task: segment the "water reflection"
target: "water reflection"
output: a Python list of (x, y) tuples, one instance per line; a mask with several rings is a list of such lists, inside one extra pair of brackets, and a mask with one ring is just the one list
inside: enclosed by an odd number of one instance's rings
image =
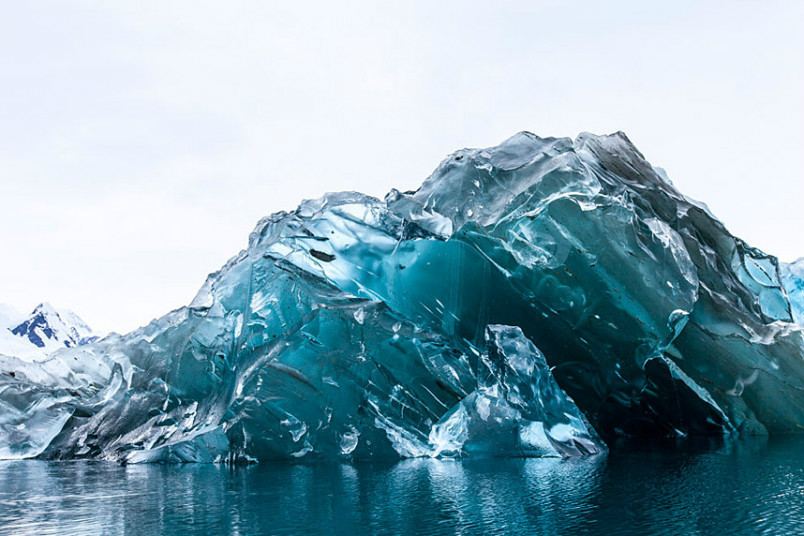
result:
[(770, 441), (758, 439), (725, 443), (719, 442), (644, 445), (637, 449), (615, 448), (608, 457), (578, 460), (530, 459), (459, 462), (418, 459), (392, 464), (265, 465), (233, 468), (210, 465), (138, 465), (122, 467), (103, 463), (0, 462), (0, 534), (159, 534), (187, 536), (194, 534), (345, 534), (425, 534), (442, 535), (501, 534), (804, 534), (804, 438)]

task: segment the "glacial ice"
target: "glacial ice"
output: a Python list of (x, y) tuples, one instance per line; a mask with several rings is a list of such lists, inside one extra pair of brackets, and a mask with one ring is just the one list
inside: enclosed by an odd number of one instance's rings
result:
[(476, 453), (481, 456), (492, 454), (512, 456), (562, 456), (567, 457), (603, 453), (607, 448), (574, 403), (555, 382), (545, 358), (518, 327), (491, 325), (486, 328), (487, 353), (479, 357), (477, 365), (477, 389), (451, 409), (434, 425), (429, 434), (430, 456), (470, 456)]
[(792, 317), (799, 325), (804, 325), (804, 258), (801, 258), (791, 264), (783, 263), (781, 266), (782, 279), (783, 285), (789, 297), (791, 308)]
[(792, 287), (777, 260), (733, 237), (705, 206), (685, 198), (623, 135), (544, 138), (522, 132), (494, 148), (461, 150), (448, 157), (416, 192), (392, 191), (382, 200), (352, 192), (332, 194), (260, 220), (250, 237), (248, 247), (209, 277), (192, 303), (132, 332), (52, 354), (46, 363), (27, 363), (0, 355), (0, 457), (93, 458), (130, 462), (169, 461), (241, 461), (287, 459), (361, 459), (406, 456), (571, 456), (604, 452), (604, 441), (648, 435), (770, 434), (804, 430), (804, 334)]

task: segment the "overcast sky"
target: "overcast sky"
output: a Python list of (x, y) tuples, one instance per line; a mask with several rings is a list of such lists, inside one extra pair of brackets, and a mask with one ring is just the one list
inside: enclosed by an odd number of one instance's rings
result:
[(804, 3), (800, 1), (648, 2), (589, 1), (471, 2), (193, 2), (139, 0), (131, 2), (6, 2), (0, 22), (0, 300), (25, 311), (43, 300), (74, 310), (99, 331), (127, 331), (190, 301), (206, 277), (246, 245), (247, 235), (260, 217), (330, 191), (353, 189), (380, 196), (390, 188), (413, 189), (454, 149), (494, 145), (522, 129), (553, 137), (623, 130), (654, 165), (663, 166), (683, 193), (706, 202), (734, 234), (786, 261), (804, 255)]

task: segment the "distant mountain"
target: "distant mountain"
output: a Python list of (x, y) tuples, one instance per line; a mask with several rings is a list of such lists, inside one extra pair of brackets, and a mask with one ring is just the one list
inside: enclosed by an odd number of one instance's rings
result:
[(0, 304), (0, 353), (25, 359), (36, 359), (59, 349), (73, 347), (95, 341), (99, 338), (78, 315), (68, 309), (57, 309), (47, 302), (39, 304), (27, 317), (8, 305)]

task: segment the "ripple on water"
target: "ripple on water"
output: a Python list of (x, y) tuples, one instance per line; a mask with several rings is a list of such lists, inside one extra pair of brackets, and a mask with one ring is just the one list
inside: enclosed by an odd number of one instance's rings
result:
[(395, 464), (268, 464), (246, 467), (206, 465), (131, 465), (124, 467), (107, 463), (22, 461), (0, 462), (0, 534), (163, 534), (169, 536), (190, 536), (194, 534), (304, 535), (417, 534), (427, 535), (500, 534), (804, 534), (804, 438), (650, 444), (626, 448), (615, 446), (609, 456), (576, 460), (546, 459), (507, 459), (458, 462), (423, 459), (406, 460)]

